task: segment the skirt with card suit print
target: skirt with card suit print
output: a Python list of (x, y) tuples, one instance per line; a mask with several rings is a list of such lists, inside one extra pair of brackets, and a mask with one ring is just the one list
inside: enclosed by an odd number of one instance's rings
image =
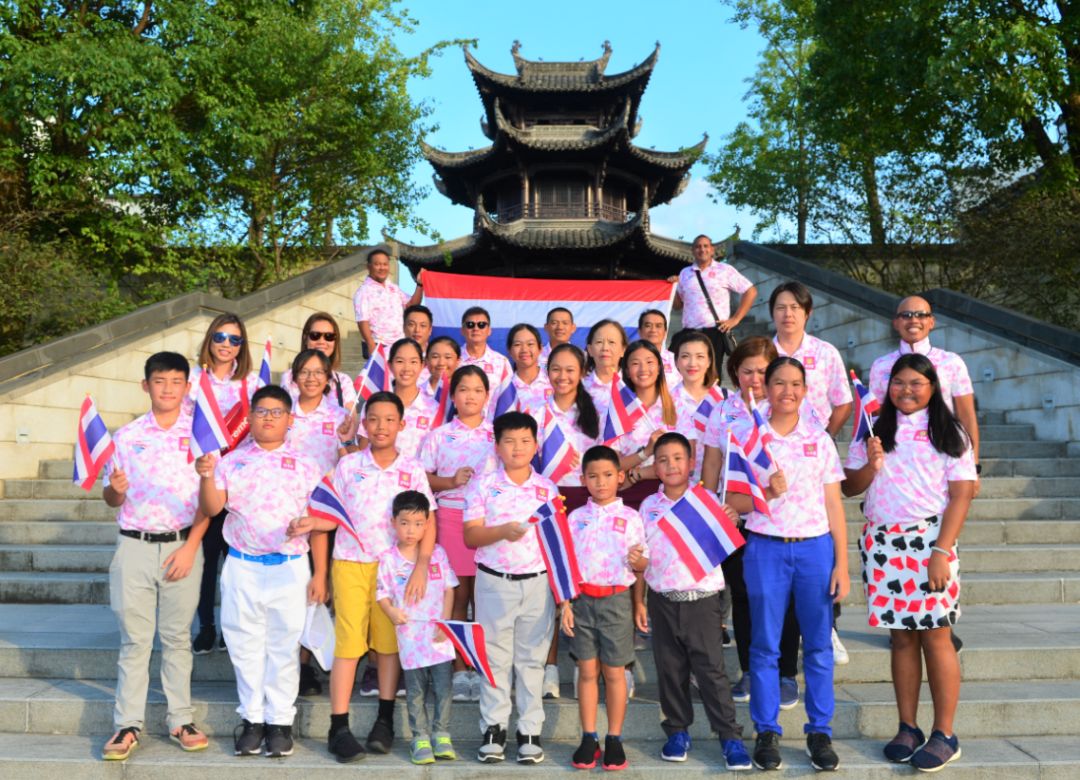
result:
[(867, 603), (869, 625), (873, 627), (902, 630), (926, 630), (955, 625), (960, 615), (959, 597), (960, 593), (959, 564), (956, 547), (951, 550), (949, 558), (950, 578), (944, 591), (931, 593), (928, 583), (928, 569), (930, 557), (940, 531), (940, 518), (932, 517), (914, 523), (906, 524), (875, 524), (869, 521), (864, 525), (859, 544), (862, 561), (863, 580)]

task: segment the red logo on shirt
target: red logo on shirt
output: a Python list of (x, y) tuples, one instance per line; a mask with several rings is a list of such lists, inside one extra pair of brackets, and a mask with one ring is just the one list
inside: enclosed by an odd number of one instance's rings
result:
[(816, 443), (809, 443), (804, 445), (803, 449), (805, 457), (817, 457), (817, 447)]
[(416, 423), (416, 427), (419, 429), (427, 430), (429, 426), (429, 419), (422, 416), (417, 418)]
[(920, 430), (915, 432), (914, 439), (916, 441), (924, 442), (929, 441), (929, 436), (927, 430)]
[(441, 569), (440, 564), (436, 563), (430, 563), (429, 566), (429, 579), (434, 580), (441, 580), (442, 578)]
[(613, 520), (613, 530), (621, 534), (625, 534), (627, 526), (626, 518), (616, 516)]
[(335, 427), (333, 422), (328, 421), (323, 423), (322, 427), (322, 431), (323, 435), (335, 435)]
[(544, 395), (545, 399), (551, 398), (553, 394), (553, 388), (548, 387), (544, 389)]
[(493, 365), (489, 362), (483, 362), (482, 367), (483, 371), (487, 374), (491, 374), (493, 371)]
[(399, 486), (408, 489), (411, 483), (411, 475), (403, 472), (399, 472), (398, 477), (398, 482)]
[(281, 468), (288, 470), (295, 470), (295, 459), (291, 457), (281, 457)]
[(816, 364), (816, 359), (813, 355), (808, 355), (804, 357), (803, 363), (804, 367), (808, 370), (814, 369)]
[(178, 451), (185, 451), (189, 450), (190, 446), (190, 437), (180, 437), (178, 441)]
[(494, 441), (494, 436), (493, 431), (488, 431), (487, 434), (487, 439), (490, 443)]
[(545, 502), (548, 498), (548, 492), (546, 488), (542, 487), (536, 487), (535, 491), (537, 499)]

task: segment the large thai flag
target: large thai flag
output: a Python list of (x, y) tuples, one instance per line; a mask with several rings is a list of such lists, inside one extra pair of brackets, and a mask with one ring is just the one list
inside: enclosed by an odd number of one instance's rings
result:
[(375, 352), (371, 355), (360, 376), (355, 379), (354, 386), (360, 398), (366, 402), (375, 392), (392, 390), (391, 375), (387, 358), (385, 345), (379, 343), (376, 348)]
[[(231, 446), (234, 442), (229, 425), (220, 410), (210, 382), (209, 372), (205, 370), (200, 372), (199, 385), (195, 400), (192, 422), (192, 435), (189, 441), (188, 461), (190, 462), (210, 452), (217, 452), (224, 448)], [(242, 397), (240, 407), (247, 399)], [(242, 396), (246, 391), (246, 386), (242, 391)]]
[(556, 603), (572, 600), (580, 594), (580, 586), (582, 579), (577, 561), (566, 513), (561, 498), (555, 496), (535, 510), (529, 522), (535, 525), (550, 584)]
[(571, 444), (568, 438), (549, 408), (545, 407), (544, 425), (542, 431), (543, 444), (533, 461), (533, 467), (541, 474), (557, 484), (574, 469), (573, 461), (578, 454)]
[(620, 375), (616, 373), (613, 378), (611, 385), (611, 401), (608, 408), (603, 434), (604, 444), (609, 445), (621, 436), (631, 431), (636, 423), (647, 413), (638, 396), (623, 381)]
[(755, 511), (770, 517), (771, 513), (763, 489), (743, 448), (733, 433), (729, 429), (728, 436), (727, 456), (725, 463), (725, 469), (721, 499), (728, 491), (750, 496), (752, 500)]
[(310, 516), (331, 521), (335, 523), (354, 538), (363, 550), (364, 546), (359, 537), (355, 526), (337, 491), (333, 485), (332, 472), (326, 474), (312, 492), (308, 504), (308, 512)]
[(853, 442), (863, 441), (873, 435), (873, 419), (880, 411), (880, 403), (870, 390), (870, 389), (861, 383), (854, 370), (850, 370), (850, 375), (855, 390), (854, 405)]
[(772, 431), (758, 407), (751, 393), (750, 400), (750, 410), (752, 421), (752, 428), (743, 447), (745, 453), (748, 459), (764, 471), (766, 475), (771, 475), (777, 468), (768, 446), (773, 438)]
[(698, 581), (714, 571), (729, 555), (745, 544), (745, 540), (731, 521), (714, 494), (700, 485), (690, 490), (663, 515), (658, 522), (658, 526), (676, 550), (693, 577)]
[(506, 369), (499, 384), (494, 391), (495, 402), (494, 417), (498, 416), (509, 411), (518, 411), (519, 409), (517, 389), (513, 382), (513, 373)]
[(87, 395), (82, 404), (80, 411), (74, 456), (73, 483), (87, 491), (91, 490), (106, 462), (114, 455), (115, 447), (107, 427), (99, 414), (91, 397)]
[(485, 637), (483, 628), (479, 623), (451, 620), (437, 620), (436, 623), (448, 637), (457, 651), (467, 663), (484, 676), (487, 681), (493, 688), (497, 686), (487, 658)]
[(258, 375), (260, 387), (264, 387), (271, 384), (271, 366), (272, 344), (272, 338), (268, 336), (264, 345), (264, 349), (262, 361)]
[(462, 314), (471, 306), (483, 306), (492, 316), (489, 346), (503, 353), (510, 328), (520, 322), (543, 323), (550, 309), (560, 305), (573, 313), (577, 328), (571, 341), (583, 349), (589, 328), (599, 320), (610, 319), (625, 324), (630, 340), (637, 338), (636, 324), (642, 311), (655, 308), (670, 316), (675, 286), (663, 280), (635, 281), (578, 281), (495, 277), (457, 274), (424, 270), (424, 303), (432, 310), (434, 322), (432, 337), (447, 335), (459, 340)]
[(702, 433), (706, 431), (709, 419), (714, 409), (718, 407), (726, 397), (726, 391), (718, 385), (713, 385), (708, 391), (693, 413), (693, 422), (696, 430)]
[(455, 408), (450, 398), (450, 391), (449, 389), (450, 379), (448, 374), (444, 372), (438, 381), (434, 393), (434, 398), (437, 404), (437, 408), (431, 426), (433, 428), (440, 426), (452, 420), (455, 413)]

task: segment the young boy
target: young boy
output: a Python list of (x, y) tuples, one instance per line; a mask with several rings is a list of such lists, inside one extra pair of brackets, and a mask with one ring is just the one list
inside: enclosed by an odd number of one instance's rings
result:
[(545, 716), (542, 700), (543, 669), (554, 628), (555, 608), (537, 535), (528, 522), (535, 510), (558, 494), (556, 485), (532, 469), (530, 463), (537, 450), (536, 419), (522, 412), (507, 412), (494, 420), (496, 453), (502, 465), (470, 481), (465, 492), (464, 539), (467, 546), (476, 548), (475, 617), (484, 628), (488, 661), (497, 686), (483, 685), (480, 701), (481, 724), (485, 729), (477, 760), (488, 764), (503, 760), (511, 706), (510, 695), (511, 683), (516, 684), (518, 763), (535, 764), (544, 760), (540, 736)]
[(207, 748), (207, 737), (194, 726), (190, 690), (192, 656), (189, 632), (198, 600), (203, 558), (200, 544), (209, 520), (198, 509), (198, 478), (186, 460), (192, 420), (183, 403), (189, 387), (189, 364), (185, 357), (173, 352), (159, 352), (146, 359), (142, 389), (150, 396), (150, 412), (122, 427), (113, 437), (116, 457), (106, 467), (103, 496), (109, 506), (118, 508), (119, 538), (110, 571), (110, 602), (121, 632), (114, 720), (117, 731), (104, 746), (102, 755), (105, 760), (125, 760), (137, 745), (144, 718), (156, 618), (162, 645), (161, 679), (168, 704), (169, 737), (188, 752)]
[[(725, 612), (725, 584), (721, 568), (696, 581), (657, 522), (687, 493), (693, 463), (689, 441), (681, 434), (672, 432), (661, 435), (654, 447), (655, 469), (663, 487), (643, 501), (640, 510), (644, 522), (650, 559), (645, 578), (648, 588), (648, 617), (651, 624), (661, 710), (667, 719), (661, 724), (669, 738), (660, 754), (667, 761), (685, 761), (691, 742), (688, 730), (694, 719), (688, 676), (693, 672), (712, 730), (719, 734), (728, 770), (749, 770), (753, 765), (740, 737), (729, 681), (725, 672), (721, 623)], [(732, 508), (724, 504), (724, 509), (733, 523), (739, 517)]]
[[(433, 504), (425, 470), (418, 460), (396, 450), (397, 435), (404, 427), (404, 408), (401, 400), (391, 392), (377, 392), (365, 404), (363, 424), (369, 446), (340, 458), (331, 479), (363, 543), (347, 533), (337, 532), (331, 572), (335, 614), (335, 657), (330, 677), (331, 721), (327, 748), (342, 764), (362, 759), (366, 752), (349, 728), (349, 706), (359, 660), (373, 649), (377, 654), (379, 699), (377, 716), (366, 740), (367, 751), (389, 753), (394, 740), (393, 713), (401, 670), (394, 626), (383, 610), (376, 607), (378, 558), (396, 543), (392, 509), (393, 499), (404, 490), (418, 490)], [(419, 544), (416, 564), (406, 588), (406, 605), (413, 605), (424, 593), (427, 572), (435, 540), (435, 525), (432, 521), (426, 528)], [(328, 531), (336, 527), (332, 521), (309, 518), (301, 529)]]
[[(406, 605), (405, 592), (406, 584), (418, 562), (421, 541), (427, 528), (431, 505), (423, 493), (409, 489), (394, 497), (392, 508), (397, 543), (379, 557), (376, 598), (380, 607), (394, 625), (407, 689), (407, 708), (412, 741), (410, 752), (412, 763), (420, 765), (434, 763), (436, 759), (454, 760), (456, 756), (448, 730), (450, 717), (452, 664), (455, 654), (453, 646), (434, 621), (451, 618), (455, 588), (458, 582), (443, 548), (436, 545), (428, 565), (428, 586), (422, 600), (410, 606)], [(429, 691), (434, 695), (434, 730), (429, 727), (426, 704)]]
[(285, 443), (291, 420), (292, 397), (282, 387), (271, 385), (260, 388), (252, 397), (249, 418), (252, 442), (218, 459), (216, 454), (207, 454), (196, 460), (201, 511), (209, 517), (228, 509), (223, 531), (229, 550), (221, 579), (221, 623), (237, 682), (242, 727), (234, 742), (236, 756), (258, 755), (265, 739), (265, 756), (284, 757), (293, 752), (292, 726), (299, 683), (299, 641), (304, 626), (306, 601), (325, 600), (325, 554), (316, 548), (313, 558), (317, 577), (313, 578), (307, 556), (309, 545), (307, 534), (292, 534), (291, 522), (305, 515), (310, 494), (322, 477), (317, 463)]
[(542, 370), (546, 370), (549, 357), (552, 350), (558, 345), (569, 342), (576, 329), (572, 312), (564, 307), (555, 307), (547, 313), (544, 329), (548, 337), (548, 342), (541, 351), (538, 362)]
[(478, 365), (488, 377), (490, 390), (486, 415), (486, 419), (491, 420), (494, 414), (498, 394), (496, 391), (505, 376), (514, 372), (506, 357), (492, 349), (487, 343), (491, 333), (491, 316), (483, 307), (475, 306), (467, 309), (462, 316), (461, 325), (461, 332), (465, 348), (460, 359), (459, 366)]
[(596, 728), (600, 673), (605, 681), (608, 732), (603, 753), (603, 769), (622, 770), (628, 764), (620, 737), (627, 706), (626, 666), (634, 661), (634, 633), (631, 587), (649, 564), (642, 519), (636, 510), (626, 507), (616, 493), (625, 479), (625, 472), (619, 468), (619, 455), (608, 446), (595, 446), (586, 451), (582, 460), (583, 477), (591, 499), (586, 504), (572, 512), (568, 519), (582, 577), (581, 595), (576, 601), (560, 604), (562, 631), (571, 639), (571, 655), (576, 660), (579, 672), (578, 692), (579, 710), (583, 733), (581, 744), (571, 760), (577, 769), (592, 769), (601, 755)]

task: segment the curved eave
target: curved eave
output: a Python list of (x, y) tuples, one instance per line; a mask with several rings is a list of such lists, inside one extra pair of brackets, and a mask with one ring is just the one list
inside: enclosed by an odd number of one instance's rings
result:
[(461, 152), (449, 152), (431, 146), (420, 140), (421, 150), (427, 160), (437, 169), (464, 169), (483, 161), (494, 155), (497, 151), (495, 143), (481, 149)]
[(630, 113), (631, 109), (629, 100), (627, 100), (620, 119), (608, 127), (601, 130), (586, 131), (580, 138), (546, 138), (530, 130), (522, 130), (513, 126), (506, 118), (502, 110), (500, 101), (497, 97), (493, 106), (497, 130), (515, 146), (538, 151), (579, 151), (599, 148), (612, 145), (625, 133), (628, 140)]
[(660, 256), (687, 263), (694, 261), (690, 243), (653, 234), (646, 229), (643, 233), (644, 241), (651, 251)]
[(693, 146), (677, 152), (659, 152), (641, 147), (628, 143), (627, 146), (630, 153), (637, 158), (651, 165), (674, 170), (682, 170), (687, 171), (693, 164), (699, 160), (705, 149), (708, 141), (708, 135), (704, 134), (702, 140)]
[(412, 269), (414, 266), (425, 267), (436, 265), (445, 262), (448, 255), (452, 260), (471, 253), (479, 246), (479, 237), (475, 234), (469, 234), (453, 240), (432, 245), (419, 246), (410, 244), (385, 237), (396, 257)]
[[(481, 64), (467, 48), (463, 46), (466, 63), (478, 87), (483, 92), (485, 87), (530, 92), (593, 92), (617, 89), (639, 82), (644, 86), (651, 75), (659, 56), (660, 46), (658, 42), (653, 52), (642, 63), (624, 72), (610, 75), (599, 75), (595, 81), (571, 75), (559, 74), (558, 69), (561, 63), (530, 62), (529, 72), (552, 71), (540, 78), (531, 75), (527, 78), (520, 75), (498, 73)], [(581, 63), (570, 63), (576, 67)]]
[(486, 212), (480, 211), (480, 226), (489, 233), (493, 241), (520, 248), (544, 251), (557, 250), (562, 251), (591, 250), (613, 246), (629, 239), (638, 231), (642, 224), (640, 215), (628, 222), (617, 225), (609, 223), (590, 223), (582, 227), (568, 227), (563, 223), (553, 224), (538, 220), (519, 221), (506, 225), (494, 222)]

